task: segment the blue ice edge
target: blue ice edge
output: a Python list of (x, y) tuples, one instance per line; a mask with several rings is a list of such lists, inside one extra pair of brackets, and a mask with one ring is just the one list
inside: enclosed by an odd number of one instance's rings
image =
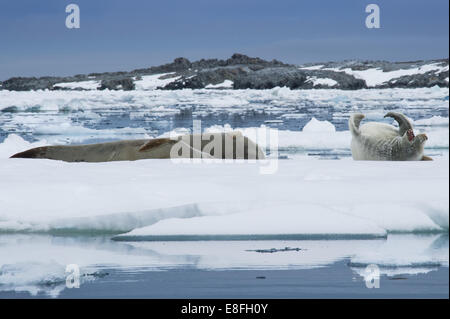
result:
[(387, 233), (383, 234), (252, 234), (230, 235), (145, 235), (141, 236), (131, 235), (120, 235), (110, 238), (115, 241), (231, 241), (254, 240), (357, 240), (380, 239), (386, 239), (388, 235)]

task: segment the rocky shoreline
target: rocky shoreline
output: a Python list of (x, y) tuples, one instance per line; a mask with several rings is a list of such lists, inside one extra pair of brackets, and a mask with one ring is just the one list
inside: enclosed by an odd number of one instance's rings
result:
[(172, 63), (130, 71), (83, 74), (73, 76), (61, 77), (48, 76), (44, 77), (14, 77), (0, 83), (0, 90), (20, 91), (41, 90), (134, 90), (138, 89), (136, 84), (146, 80), (150, 76), (155, 79), (157, 83), (164, 83), (151, 88), (164, 90), (193, 89), (270, 89), (276, 87), (288, 87), (292, 89), (335, 89), (354, 90), (366, 88), (394, 88), (449, 87), (449, 59), (405, 62), (369, 61), (352, 61), (317, 63), (312, 63), (301, 65), (286, 64), (277, 60), (268, 61), (258, 58), (249, 57), (242, 54), (235, 54), (227, 60), (213, 59), (203, 59), (192, 62), (185, 58), (177, 58)]

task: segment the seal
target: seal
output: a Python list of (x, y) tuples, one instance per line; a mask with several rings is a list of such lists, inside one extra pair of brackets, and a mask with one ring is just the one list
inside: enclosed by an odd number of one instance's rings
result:
[(396, 120), (400, 124), (398, 128), (384, 123), (370, 122), (360, 126), (361, 121), (365, 116), (359, 113), (351, 115), (349, 122), (349, 128), (352, 135), (351, 147), (353, 160), (401, 161), (433, 160), (429, 157), (424, 155), (424, 145), (427, 139), (426, 134), (419, 134), (415, 136), (412, 125), (406, 116), (400, 113), (392, 112), (388, 112), (384, 117), (390, 117)]
[(68, 145), (46, 146), (34, 148), (13, 155), (11, 158), (34, 158), (58, 160), (69, 162), (98, 162), (121, 161), (131, 161), (143, 159), (193, 158), (238, 159), (265, 159), (264, 153), (258, 145), (248, 138), (244, 136), (239, 132), (233, 132), (229, 133), (220, 133), (198, 134), (180, 136), (176, 139), (166, 138), (131, 140), (125, 140), (112, 142), (80, 145)]

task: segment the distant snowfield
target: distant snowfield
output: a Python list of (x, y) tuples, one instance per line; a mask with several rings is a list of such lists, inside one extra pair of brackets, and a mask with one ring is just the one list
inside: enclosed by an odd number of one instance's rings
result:
[(233, 81), (229, 80), (225, 80), (224, 82), (218, 84), (212, 85), (214, 84), (208, 84), (205, 88), (211, 89), (218, 88), (233, 88)]
[(432, 71), (439, 73), (449, 69), (447, 65), (447, 67), (443, 67), (436, 64), (431, 64), (415, 68), (385, 72), (380, 69), (370, 69), (362, 71), (355, 71), (349, 68), (346, 68), (341, 70), (348, 74), (353, 75), (357, 78), (362, 79), (366, 81), (367, 86), (371, 87), (382, 84), (385, 82), (407, 75), (422, 74)]
[[(316, 65), (305, 67), (300, 67), (300, 69), (309, 70), (325, 70), (337, 72), (344, 72), (357, 78), (365, 81), (368, 87), (374, 87), (382, 84), (391, 80), (399, 78), (403, 76), (419, 74), (423, 74), (432, 71), (434, 71), (436, 74), (441, 72), (448, 71), (449, 67), (438, 65), (441, 63), (431, 63), (433, 64), (424, 65), (414, 68), (391, 71), (385, 72), (379, 68), (370, 68), (366, 70), (353, 70), (350, 68), (324, 68), (324, 65)], [(327, 80), (325, 79), (317, 79), (320, 80)]]
[(153, 90), (157, 88), (158, 87), (163, 87), (168, 84), (180, 78), (179, 76), (177, 77), (170, 77), (175, 74), (173, 73), (165, 73), (161, 74), (149, 75), (142, 76), (140, 80), (135, 79), (134, 83), (135, 83), (136, 90)]
[(68, 82), (57, 83), (52, 86), (57, 87), (59, 87), (69, 89), (74, 89), (79, 88), (87, 90), (97, 90), (97, 89), (100, 85), (100, 81), (91, 80), (91, 81)]
[(338, 85), (338, 82), (332, 79), (326, 78), (318, 78), (314, 76), (310, 77), (307, 78), (306, 82), (310, 82), (312, 83), (314, 87), (318, 85), (323, 85), (331, 87)]

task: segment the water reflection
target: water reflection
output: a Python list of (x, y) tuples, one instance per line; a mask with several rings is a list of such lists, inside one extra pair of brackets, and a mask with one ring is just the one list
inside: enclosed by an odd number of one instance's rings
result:
[(443, 267), (448, 267), (449, 259), (449, 234), (420, 235), (408, 234), (390, 234), (387, 239), (365, 240), (306, 240), (284, 241), (277, 240), (263, 241), (226, 241), (118, 242), (111, 241), (109, 237), (93, 237), (85, 236), (71, 237), (43, 235), (27, 235), (23, 234), (7, 235), (0, 235), (0, 291), (26, 291), (32, 294), (44, 293), (50, 296), (57, 296), (65, 287), (65, 267), (69, 264), (78, 264), (82, 274), (82, 281), (91, 280), (102, 280), (103, 273), (109, 269), (121, 271), (151, 271), (169, 269), (194, 269), (217, 270), (246, 269), (309, 269), (328, 266), (348, 259), (348, 265), (357, 275), (364, 276), (364, 268), (371, 263), (379, 266), (381, 274), (395, 278), (404, 274), (409, 275), (428, 273)]

